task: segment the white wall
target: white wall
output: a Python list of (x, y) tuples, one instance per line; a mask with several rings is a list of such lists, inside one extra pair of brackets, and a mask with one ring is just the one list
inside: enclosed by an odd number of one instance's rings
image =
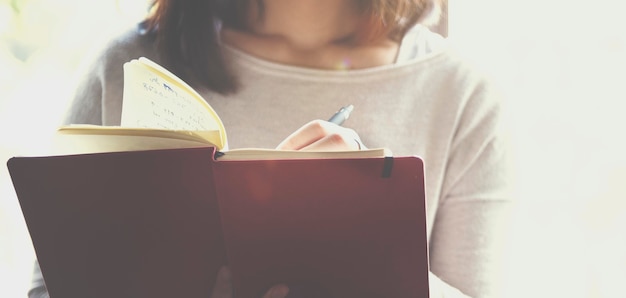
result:
[(511, 267), (515, 281), (511, 282), (512, 296), (519, 297), (626, 297), (623, 283), (626, 279), (626, 135), (626, 83), (626, 19), (622, 16), (626, 8), (626, 2), (619, 0), (582, 1), (578, 0), (472, 0), (450, 0), (449, 35), (461, 50), (471, 57), (498, 81), (507, 95), (515, 147), (519, 190), (518, 194), (521, 202)]

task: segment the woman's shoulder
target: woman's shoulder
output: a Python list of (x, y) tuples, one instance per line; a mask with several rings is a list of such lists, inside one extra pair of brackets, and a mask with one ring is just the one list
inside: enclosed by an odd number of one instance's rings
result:
[(111, 60), (115, 60), (125, 62), (144, 56), (149, 58), (152, 60), (157, 60), (156, 43), (156, 35), (152, 32), (146, 31), (145, 26), (141, 23), (128, 29), (113, 37), (108, 43), (104, 49), (103, 54)]
[(397, 57), (397, 62), (399, 63), (408, 62), (413, 60), (422, 58), (426, 56), (438, 53), (445, 50), (447, 44), (445, 38), (439, 34), (432, 31), (427, 27), (421, 24), (417, 24), (406, 33), (401, 42)]
[(92, 60), (92, 64), (97, 69), (102, 70), (104, 74), (109, 73), (112, 68), (121, 70), (121, 66), (126, 62), (141, 57), (146, 57), (154, 61), (159, 61), (156, 49), (156, 38), (154, 34), (145, 30), (145, 24), (141, 23), (129, 28), (125, 28), (107, 37), (94, 52)]
[(486, 67), (451, 39), (432, 31), (424, 25), (417, 25), (406, 34), (402, 41), (400, 51), (398, 55), (398, 65), (421, 70), (414, 75), (424, 77), (424, 72), (427, 72), (426, 78), (439, 78), (447, 84), (462, 86), (483, 85), (492, 85), (495, 79)]
[[(71, 123), (103, 123), (107, 125), (119, 125), (121, 110), (123, 83), (123, 64), (139, 57), (146, 57), (152, 60), (158, 60), (155, 39), (152, 34), (142, 31), (142, 26), (133, 26), (129, 28), (125, 28), (114, 33), (104, 33), (106, 37), (102, 36), (94, 39), (91, 49), (82, 58), (77, 70), (77, 79), (73, 106), (66, 122)], [(102, 110), (102, 106), (106, 106), (106, 111)]]

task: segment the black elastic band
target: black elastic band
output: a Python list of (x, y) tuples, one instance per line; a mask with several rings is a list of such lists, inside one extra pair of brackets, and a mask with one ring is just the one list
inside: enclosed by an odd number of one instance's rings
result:
[(382, 178), (389, 178), (391, 175), (393, 167), (393, 157), (391, 156), (387, 156), (383, 158), (385, 159), (384, 160), (382, 174)]

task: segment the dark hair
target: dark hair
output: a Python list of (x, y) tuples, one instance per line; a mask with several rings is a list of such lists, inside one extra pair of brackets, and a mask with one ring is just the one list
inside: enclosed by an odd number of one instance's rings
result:
[[(245, 30), (245, 14), (250, 1), (256, 1), (262, 9), (263, 0), (153, 0), (153, 11), (146, 21), (148, 31), (156, 34), (158, 51), (165, 66), (190, 84), (200, 84), (220, 93), (228, 93), (236, 90), (236, 81), (229, 70), (219, 44), (219, 21), (228, 27)], [(407, 30), (416, 24), (430, 22), (437, 19), (442, 0), (357, 0), (364, 14), (369, 14), (361, 34), (357, 38), (364, 41), (385, 37), (399, 41)]]

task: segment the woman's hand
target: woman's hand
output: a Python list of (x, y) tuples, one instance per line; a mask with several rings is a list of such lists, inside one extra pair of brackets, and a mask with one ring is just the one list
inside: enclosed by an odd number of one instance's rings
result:
[(365, 149), (358, 135), (354, 130), (347, 128), (322, 120), (315, 120), (306, 124), (294, 132), (278, 145), (276, 149), (285, 150), (317, 150), (332, 151), (355, 150)]
[[(230, 271), (228, 267), (221, 267), (218, 272), (216, 280), (211, 296), (211, 298), (232, 298), (232, 288), (231, 275)], [(287, 296), (289, 289), (284, 285), (275, 285), (266, 292), (263, 298), (283, 298)]]

